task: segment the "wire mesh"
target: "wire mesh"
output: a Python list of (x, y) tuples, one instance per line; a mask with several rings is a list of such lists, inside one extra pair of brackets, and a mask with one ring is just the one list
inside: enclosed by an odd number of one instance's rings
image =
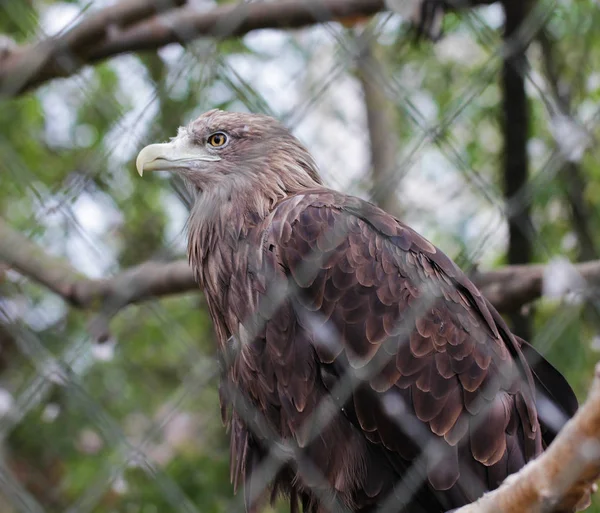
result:
[[(561, 194), (565, 173), (579, 173), (584, 157), (592, 154), (600, 109), (593, 100), (576, 106), (553, 70), (547, 39), (538, 39), (542, 28), (561, 34), (580, 26), (582, 40), (568, 49), (582, 60), (570, 80), (591, 97), (600, 87), (592, 65), (597, 59), (588, 18), (598, 18), (592, 0), (576, 13), (571, 2), (538, 1), (526, 12), (515, 31), (502, 37), (502, 9), (498, 4), (445, 15), (446, 34), (436, 43), (416, 43), (405, 15), (384, 10), (372, 16), (344, 17), (337, 8), (345, 2), (306, 2), (303, 7), (314, 21), (283, 30), (269, 16), (252, 22), (257, 3), (264, 13), (288, 9), (294, 2), (248, 2), (237, 5), (193, 1), (190, 7), (164, 2), (154, 24), (138, 30), (168, 43), (138, 54), (111, 55), (136, 20), (120, 23), (116, 6), (138, 6), (97, 1), (42, 4), (8, 1), (0, 27), (20, 42), (40, 40), (35, 60), (2, 85), (0, 136), (4, 221), (52, 258), (63, 257), (75, 271), (94, 279), (117, 277), (136, 264), (185, 258), (185, 223), (192, 199), (176, 177), (158, 176), (143, 183), (134, 177), (134, 157), (144, 144), (175, 136), (178, 127), (213, 107), (270, 114), (284, 122), (314, 153), (327, 186), (383, 204), (458, 261), (464, 271), (477, 277), (476, 264), (495, 265), (507, 246), (508, 224), (536, 205), (522, 230), (534, 250), (529, 260), (549, 261), (557, 251), (574, 256), (583, 244), (581, 224), (569, 229)], [(44, 286), (57, 281), (56, 274), (16, 272), (9, 266), (1, 270), (0, 325), (0, 436), (3, 442), (0, 478), (3, 511), (204, 511), (244, 511), (243, 493), (234, 497), (229, 483), (228, 441), (218, 419), (217, 382), (228, 366), (220, 360), (204, 301), (195, 292), (167, 299), (132, 300), (127, 290), (79, 305), (76, 292)], [(251, 491), (251, 499), (258, 499), (285, 465), (292, 464), (327, 511), (348, 511), (321, 470), (300, 451), (295, 441), (281, 435), (248, 397), (225, 382), (225, 393), (250, 431), (268, 444), (268, 454), (253, 473), (260, 485)], [(525, 82), (533, 119), (528, 144), (530, 176), (509, 199), (502, 193), (500, 164), (507, 151), (501, 121), (501, 79), (508, 63)], [(443, 456), (442, 440), (402, 404), (384, 401), (383, 408), (420, 445), (421, 453), (372, 512), (402, 511)], [(544, 354), (565, 355), (565, 331), (580, 326), (583, 302), (593, 318), (596, 306), (593, 288), (568, 263), (557, 266), (566, 283), (554, 294), (564, 298), (560, 313), (535, 313), (535, 344)], [(318, 439), (345, 402), (388, 363), (387, 358), (363, 371), (349, 369), (307, 420), (308, 442)], [(424, 290), (397, 328), (408, 337), (418, 319), (431, 310), (437, 298)], [(273, 279), (264, 298), (271, 313), (300, 293), (291, 283)], [(75, 52), (65, 43), (83, 27), (103, 44), (89, 54)], [(264, 328), (257, 314), (243, 323), (248, 332), (235, 334), (231, 342), (238, 352)], [(34, 91), (20, 92), (54, 58), (58, 71)], [(176, 14), (181, 9), (193, 9), (196, 16), (214, 16), (206, 32)], [(326, 255), (313, 255), (299, 273), (310, 280)], [(446, 2), (427, 1), (411, 4), (429, 15)], [(343, 344), (343, 335), (328, 331), (323, 344)], [(471, 485), (479, 496), (488, 486), (473, 474)], [(113, 9), (113, 18), (97, 18), (103, 9)], [(80, 69), (84, 54), (94, 66)], [(594, 317), (585, 329), (595, 333)], [(536, 216), (555, 216), (542, 223)], [(92, 22), (101, 19), (101, 32)]]

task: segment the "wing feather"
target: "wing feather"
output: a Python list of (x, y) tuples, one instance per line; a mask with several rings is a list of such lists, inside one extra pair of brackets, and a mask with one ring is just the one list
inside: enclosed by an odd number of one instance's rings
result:
[[(493, 308), (451, 260), (420, 235), (371, 204), (326, 189), (290, 197), (279, 204), (265, 222), (248, 235), (249, 245), (258, 244), (262, 250), (244, 290), (237, 291), (232, 279), (231, 294), (238, 296), (227, 325), (239, 324), (241, 352), (229, 376), (234, 385), (243, 388), (280, 436), (293, 438), (304, 456), (309, 456), (348, 507), (357, 509), (383, 501), (406, 470), (418, 464), (426, 476), (427, 495), (415, 495), (420, 505), (432, 505), (431, 492), (445, 492), (439, 501), (447, 510), (475, 500), (484, 490), (496, 485), (542, 451), (541, 432), (536, 411), (534, 377), (518, 342)], [(239, 430), (232, 434), (232, 477), (235, 483), (255, 465), (256, 454), (248, 455), (248, 434)], [(561, 381), (553, 385), (554, 370), (539, 364), (539, 378), (551, 398), (558, 398), (568, 411), (572, 402)], [(291, 494), (305, 504), (315, 505), (315, 498), (306, 487), (319, 481), (297, 475), (290, 480)], [(338, 390), (341, 378), (349, 376), (354, 388), (348, 396)], [(324, 425), (314, 416), (325, 399), (328, 416)], [(278, 284), (278, 299), (274, 304), (270, 284)], [(257, 312), (260, 322), (246, 322), (249, 313)]]
[[(515, 447), (529, 459), (541, 451), (531, 375), (521, 359), (519, 347), (503, 325), (501, 330), (480, 293), (450, 259), (418, 234), (377, 208), (355, 199), (333, 194), (316, 202), (316, 194), (280, 211), (286, 222), (277, 219), (275, 226), (289, 226), (282, 238), (275, 229), (267, 235), (268, 244), (276, 245), (280, 264), (299, 290), (295, 308), (318, 313), (326, 303), (324, 326), (330, 325), (342, 348), (338, 353), (322, 355), (322, 348), (316, 348), (315, 354), (322, 364), (337, 363), (355, 373), (362, 384), (351, 394), (357, 425), (369, 440), (409, 460), (418, 456), (419, 450), (408, 451), (411, 433), (404, 419), (412, 416), (421, 430), (442, 447), (439, 464), (427, 464), (428, 483), (436, 490), (445, 490), (455, 485), (460, 477), (459, 455), (487, 468), (494, 466), (495, 478), (502, 473), (495, 465), (509, 459), (508, 448)], [(405, 413), (390, 416), (380, 404), (390, 393), (400, 395)], [(521, 425), (522, 438), (516, 439), (507, 433), (507, 425)], [(294, 396), (296, 404), (304, 404), (298, 396), (309, 392), (300, 386)], [(312, 266), (318, 267), (311, 273), (300, 272)], [(508, 376), (515, 383), (505, 384)]]

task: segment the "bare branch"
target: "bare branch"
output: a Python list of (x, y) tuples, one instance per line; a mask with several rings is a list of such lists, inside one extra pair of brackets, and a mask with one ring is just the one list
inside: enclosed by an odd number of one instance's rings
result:
[[(108, 320), (127, 305), (152, 298), (194, 291), (199, 289), (186, 260), (170, 262), (149, 261), (128, 269), (112, 277), (98, 280), (84, 277), (62, 260), (48, 255), (44, 250), (10, 227), (0, 218), (0, 261), (64, 298), (67, 302), (78, 308), (99, 311), (102, 327), (94, 330), (99, 337), (105, 336)], [(498, 310), (505, 313), (517, 310), (541, 296), (545, 265), (515, 265), (473, 275), (471, 279)], [(589, 287), (600, 287), (600, 260), (577, 264), (573, 266)]]
[(3, 242), (0, 248), (0, 261), (6, 263), (15, 270), (59, 295), (75, 307), (82, 308), (97, 308), (107, 302), (124, 306), (153, 297), (175, 294), (197, 289), (197, 285), (187, 262), (183, 260), (169, 263), (150, 261), (126, 270), (115, 277), (97, 280), (84, 277), (67, 263), (46, 253), (43, 249), (10, 227), (0, 217), (0, 238)]
[[(528, 265), (510, 265), (494, 270), (476, 274), (470, 277), (497, 310), (505, 313), (517, 310), (523, 306), (541, 297), (542, 293), (542, 288), (546, 266), (541, 264), (532, 264)], [(593, 289), (600, 287), (600, 259), (583, 263), (573, 264), (573, 270), (582, 277), (581, 284), (585, 283), (586, 290), (576, 289), (570, 291), (579, 294), (587, 294)], [(580, 285), (574, 283), (574, 287)]]
[(183, 4), (186, 0), (122, 0), (121, 2), (87, 16), (78, 24), (60, 36), (22, 47), (17, 47), (2, 55), (0, 62), (0, 97), (16, 95), (46, 79), (69, 75), (73, 73), (86, 63), (87, 56), (100, 42), (110, 40), (112, 34), (119, 33), (132, 23), (141, 21), (155, 14)]
[(83, 309), (91, 309), (97, 312), (90, 325), (91, 332), (99, 341), (108, 337), (108, 326), (112, 317), (121, 309), (130, 304), (156, 297), (196, 290), (198, 288), (187, 261), (165, 263), (149, 261), (125, 271), (111, 278), (96, 280), (83, 277), (67, 263), (46, 253), (43, 249), (10, 227), (0, 217), (0, 262), (4, 262), (15, 270), (59, 295), (73, 306)]
[[(186, 0), (121, 0), (121, 2), (96, 12), (62, 35), (30, 45), (14, 48), (0, 56), (0, 97), (16, 96), (51, 79), (70, 76), (83, 67), (124, 53), (154, 50), (171, 43), (183, 44), (204, 37), (222, 39), (241, 36), (254, 30), (269, 28), (278, 29), (293, 29), (332, 21), (353, 22), (391, 8), (395, 10), (397, 0), (281, 0), (277, 2), (228, 4), (207, 11), (191, 6), (180, 6)], [(469, 0), (456, 3), (443, 0), (416, 0), (417, 9), (423, 10), (422, 16), (413, 17), (413, 21), (423, 30), (422, 24), (430, 22), (423, 18), (425, 11), (470, 8), (480, 4), (490, 4), (497, 0)]]
[(574, 511), (587, 505), (593, 484), (600, 476), (600, 364), (597, 364), (593, 383), (587, 400), (572, 419), (567, 423), (547, 450), (515, 474), (511, 476), (496, 490), (488, 493), (476, 502), (459, 509), (455, 513), (479, 513), (488, 512), (507, 513), (549, 511)]
[(89, 328), (93, 337), (100, 341), (107, 339), (110, 334), (109, 326), (112, 319), (120, 310), (131, 304), (157, 297), (199, 290), (187, 261), (182, 260), (170, 263), (164, 263), (153, 261), (149, 261), (126, 270), (113, 277), (100, 280), (80, 280), (72, 284), (68, 298), (73, 304), (82, 308), (92, 308), (97, 311), (90, 323)]
[(95, 303), (110, 301), (121, 307), (155, 297), (177, 294), (199, 289), (188, 262), (183, 260), (173, 262), (165, 263), (154, 261), (149, 261), (126, 270), (111, 278), (96, 280), (87, 279), (74, 282), (71, 287), (69, 297), (72, 303), (80, 307), (93, 307)]
[(133, 23), (141, 21), (156, 14), (185, 4), (185, 0), (123, 0), (108, 8), (100, 10), (84, 18), (83, 21), (67, 32), (60, 39), (61, 46), (72, 49), (72, 48), (85, 46), (91, 44), (104, 37), (109, 30), (123, 29)]
[(79, 279), (77, 272), (67, 264), (57, 259), (48, 256), (44, 250), (10, 227), (4, 220), (0, 218), (0, 261), (5, 263), (9, 266), (66, 299), (69, 299), (69, 284)]
[(141, 0), (127, 0), (96, 13), (60, 37), (12, 51), (0, 61), (0, 96), (14, 96), (53, 78), (69, 76), (85, 65), (128, 52), (148, 50), (153, 50), (171, 43), (185, 43), (198, 38), (207, 36), (219, 39), (240, 36), (257, 29), (268, 28), (287, 29), (363, 16), (369, 16), (385, 9), (384, 0), (282, 0), (271, 3), (248, 3), (223, 5), (206, 12), (190, 6), (169, 9), (165, 14), (148, 18), (153, 12), (164, 11), (177, 2)]

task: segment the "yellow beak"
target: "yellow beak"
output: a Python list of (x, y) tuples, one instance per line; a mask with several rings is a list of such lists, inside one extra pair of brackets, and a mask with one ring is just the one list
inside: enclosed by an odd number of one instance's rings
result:
[(173, 148), (169, 142), (164, 144), (152, 144), (143, 148), (138, 155), (136, 161), (136, 167), (140, 176), (143, 176), (144, 171), (151, 171), (161, 169), (168, 169), (170, 164), (174, 159)]
[(152, 144), (143, 148), (138, 155), (136, 161), (136, 167), (140, 177), (147, 171), (163, 170), (170, 171), (180, 168), (190, 168), (189, 163), (195, 161), (215, 161), (222, 160), (218, 156), (208, 153), (204, 147), (192, 143), (189, 137), (177, 138), (168, 143), (158, 144)]

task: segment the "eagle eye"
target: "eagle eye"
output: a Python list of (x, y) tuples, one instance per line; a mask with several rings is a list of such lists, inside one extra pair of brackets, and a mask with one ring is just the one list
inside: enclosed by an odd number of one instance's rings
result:
[(215, 132), (208, 137), (207, 141), (209, 145), (215, 148), (220, 148), (226, 145), (228, 141), (228, 136), (223, 132)]

